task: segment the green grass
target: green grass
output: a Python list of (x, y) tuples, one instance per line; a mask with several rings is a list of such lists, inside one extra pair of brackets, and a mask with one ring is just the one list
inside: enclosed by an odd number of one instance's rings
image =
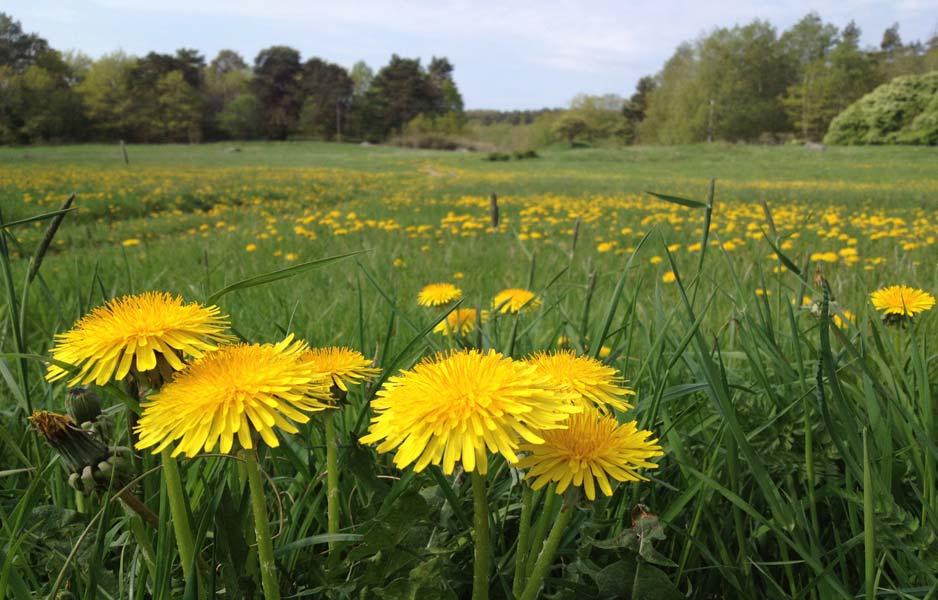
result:
[[(563, 538), (544, 592), (563, 598), (656, 597), (772, 598), (935, 597), (938, 587), (938, 432), (935, 425), (935, 310), (905, 328), (885, 327), (868, 305), (869, 291), (897, 282), (938, 292), (935, 150), (925, 148), (833, 148), (818, 154), (796, 147), (709, 146), (545, 151), (540, 159), (489, 164), (479, 155), (322, 144), (251, 144), (191, 146), (130, 146), (127, 167), (116, 146), (0, 149), (0, 208), (4, 223), (56, 210), (72, 191), (78, 208), (65, 216), (34, 280), (25, 283), (29, 262), (45, 233), (49, 219), (3, 229), (5, 286), (1, 317), (0, 532), (0, 597), (25, 598), (66, 590), (80, 598), (103, 598), (250, 597), (261, 592), (248, 492), (238, 461), (214, 456), (180, 461), (197, 552), (198, 589), (185, 590), (165, 482), (154, 457), (140, 457), (138, 495), (159, 520), (155, 530), (106, 496), (80, 497), (67, 485), (67, 473), (24, 420), (30, 408), (63, 409), (64, 387), (43, 382), (41, 362), (22, 355), (46, 355), (53, 336), (109, 297), (152, 289), (168, 289), (200, 302), (216, 297), (239, 335), (253, 341), (273, 341), (292, 331), (314, 345), (347, 344), (376, 359), (385, 376), (453, 343), (426, 331), (442, 314), (415, 306), (416, 291), (431, 281), (455, 281), (465, 292), (464, 306), (487, 308), (498, 289), (527, 286), (539, 293), (544, 304), (518, 320), (490, 321), (477, 343), (522, 357), (535, 350), (555, 348), (561, 335), (578, 351), (606, 355), (638, 392), (632, 417), (659, 436), (666, 453), (648, 482), (618, 486), (615, 495), (581, 507)], [(469, 597), (472, 578), (472, 492), (469, 477), (403, 472), (354, 441), (366, 430), (374, 387), (362, 386), (337, 418), (342, 529), (327, 535), (325, 430), (317, 418), (261, 459), (281, 495), (267, 494), (283, 596), (344, 598)], [(487, 481), (493, 554), (492, 598), (510, 597), (522, 490), (502, 461), (494, 462)], [(291, 277), (216, 294), (239, 281), (323, 258), (361, 251), (353, 257), (288, 273)], [(129, 445), (120, 389), (104, 390), (115, 445)], [(661, 520), (652, 540), (637, 545), (629, 515), (639, 503)], [(709, 178), (717, 178), (712, 210), (654, 200), (645, 190), (706, 202)], [(501, 226), (489, 227), (488, 196), (500, 195)], [(336, 565), (325, 560), (328, 542), (342, 550)], [(536, 495), (535, 520), (544, 510), (544, 497)], [(810, 259), (833, 252), (833, 263)]]

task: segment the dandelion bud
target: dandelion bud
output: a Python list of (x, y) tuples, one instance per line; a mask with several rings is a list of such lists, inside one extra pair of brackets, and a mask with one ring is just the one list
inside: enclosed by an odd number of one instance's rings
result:
[(83, 387), (76, 387), (69, 390), (66, 397), (66, 404), (69, 415), (74, 423), (81, 425), (85, 423), (94, 422), (101, 413), (101, 402), (99, 397), (90, 389)]

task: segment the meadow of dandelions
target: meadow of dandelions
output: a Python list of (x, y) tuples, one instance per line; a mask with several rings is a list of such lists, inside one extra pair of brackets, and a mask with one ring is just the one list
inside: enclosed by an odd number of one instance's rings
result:
[[(812, 598), (926, 596), (936, 588), (938, 495), (933, 342), (934, 304), (924, 253), (932, 243), (932, 224), (917, 211), (904, 224), (882, 213), (827, 210), (805, 231), (824, 245), (781, 231), (806, 217), (800, 204), (778, 210), (729, 207), (714, 237), (684, 239), (712, 202), (662, 207), (639, 198), (583, 199), (546, 195), (510, 216), (521, 225), (514, 240), (542, 249), (570, 235), (569, 255), (530, 255), (530, 276), (473, 274), (466, 265), (397, 280), (450, 241), (507, 234), (474, 213), (479, 197), (449, 199), (457, 208), (437, 223), (401, 223), (351, 210), (311, 211), (288, 221), (290, 232), (275, 231), (278, 217), (252, 205), (260, 228), (243, 251), (254, 258), (268, 252), (287, 264), (244, 289), (302, 273), (301, 250), (273, 248), (273, 242), (341, 238), (355, 232), (407, 237), (429, 249), (413, 256), (381, 255), (393, 281), (385, 287), (367, 261), (349, 268), (359, 286), (330, 285), (328, 297), (349, 293), (359, 314), (357, 331), (336, 325), (332, 306), (322, 306), (323, 318), (294, 318), (281, 290), (228, 303), (213, 295), (208, 257), (205, 280), (179, 283), (184, 296), (155, 290), (113, 297), (101, 282), (50, 326), (32, 330), (48, 351), (8, 353), (0, 374), (9, 385), (39, 374), (15, 361), (42, 361), (46, 366), (17, 420), (30, 425), (23, 442), (0, 439), (15, 462), (3, 475), (31, 481), (0, 533), (8, 551), (0, 568), (0, 588), (18, 599), (35, 584), (56, 597), (207, 598), (556, 598), (663, 597)], [(569, 273), (582, 222), (602, 233), (588, 250), (613, 262), (616, 272)], [(612, 209), (645, 213), (640, 226), (669, 223), (681, 240), (639, 240), (639, 222), (605, 219)], [(757, 263), (730, 286), (741, 254), (757, 248)], [(379, 333), (362, 315), (376, 304), (391, 317)], [(190, 235), (236, 227), (214, 213)], [(130, 258), (149, 247), (144, 235), (118, 244)], [(56, 505), (29, 512), (39, 490)], [(913, 267), (883, 273), (887, 259)], [(45, 561), (56, 565), (49, 575), (37, 570)], [(53, 521), (61, 536), (39, 529)], [(709, 266), (725, 258), (725, 272)]]

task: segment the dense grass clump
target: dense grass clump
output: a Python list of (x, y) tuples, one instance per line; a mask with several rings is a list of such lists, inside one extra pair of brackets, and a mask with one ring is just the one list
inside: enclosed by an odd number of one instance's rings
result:
[[(472, 155), (318, 144), (246, 144), (234, 155), (219, 147), (129, 147), (130, 166), (115, 149), (98, 146), (0, 151), (0, 260), (4, 283), (0, 346), (0, 519), (0, 597), (153, 598), (266, 597), (387, 598), (755, 598), (933, 597), (938, 590), (938, 434), (934, 308), (884, 320), (869, 300), (871, 292), (892, 283), (938, 292), (938, 227), (930, 200), (938, 190), (932, 152), (919, 148), (832, 148), (821, 156), (795, 148), (697, 147), (541, 151), (540, 159), (490, 163)], [(160, 388), (181, 383), (168, 367), (68, 392), (67, 377), (46, 381), (54, 337), (112, 297), (163, 290), (230, 315), (230, 334), (267, 353), (290, 334), (314, 347), (346, 346), (360, 376), (309, 392), (331, 406), (290, 428), (262, 426), (266, 437), (207, 452), (190, 422), (192, 456), (171, 458), (136, 449), (140, 419)], [(534, 491), (501, 447), (482, 462), (428, 454), (423, 462), (368, 443), (374, 420), (406, 386), (437, 382), (433, 369), (456, 351), (506, 356), (475, 361), (499, 366), (504, 389), (513, 390), (515, 369), (530, 390), (547, 383), (520, 362), (541, 351), (591, 359), (573, 371), (604, 386), (582, 437), (551, 436), (597, 456), (643, 456), (654, 465), (634, 471), (646, 479), (585, 488), (543, 477)], [(429, 419), (449, 417), (450, 436), (460, 436), (458, 416), (421, 405), (420, 435), (443, 431)], [(237, 387), (238, 402), (270, 397), (303, 379), (288, 369), (289, 381), (273, 392)], [(228, 399), (224, 377), (205, 377), (221, 415)], [(557, 455), (524, 446), (528, 466)], [(459, 403), (464, 396), (443, 385), (433, 398)], [(538, 392), (555, 404), (579, 388)], [(462, 371), (455, 380), (475, 394), (480, 383)], [(618, 429), (619, 447), (608, 451), (601, 433)], [(61, 457), (62, 435), (85, 451)], [(253, 363), (240, 362), (240, 382), (254, 381)], [(417, 294), (429, 283), (450, 283), (421, 298)], [(90, 452), (95, 455), (89, 472), (74, 469)], [(632, 450), (633, 434), (649, 447)]]

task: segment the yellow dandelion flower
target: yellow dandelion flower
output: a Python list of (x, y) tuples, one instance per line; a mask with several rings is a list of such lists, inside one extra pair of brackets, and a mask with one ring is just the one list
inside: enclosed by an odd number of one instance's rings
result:
[[(452, 334), (465, 336), (476, 328), (478, 317), (476, 309), (466, 308), (457, 308), (448, 314), (446, 318), (435, 326), (433, 332), (448, 336)], [(481, 318), (484, 323), (488, 316), (487, 311), (481, 311)]]
[(296, 341), (290, 336), (276, 344), (240, 344), (223, 347), (197, 360), (154, 395), (142, 403), (142, 415), (135, 429), (139, 436), (136, 447), (140, 449), (151, 448), (155, 454), (175, 443), (173, 456), (183, 453), (191, 457), (202, 451), (211, 452), (217, 445), (224, 454), (230, 451), (236, 436), (242, 448), (253, 448), (252, 430), (257, 432), (268, 446), (275, 447), (279, 444), (274, 428), (291, 433), (299, 432), (294, 423), (306, 423), (310, 418), (304, 413), (329, 409), (329, 381), (323, 374), (313, 372), (302, 359), (308, 348), (304, 341)]
[(248, 243), (245, 247), (245, 251), (249, 252), (253, 252), (257, 250), (257, 245), (253, 243)]
[(504, 314), (513, 313), (517, 313), (524, 309), (534, 309), (541, 305), (541, 300), (532, 292), (528, 290), (519, 288), (510, 288), (501, 291), (493, 299), (493, 308)]
[(574, 394), (578, 403), (585, 407), (595, 407), (604, 412), (610, 407), (623, 411), (632, 407), (626, 400), (627, 396), (634, 395), (634, 391), (623, 386), (624, 382), (616, 369), (606, 365), (593, 358), (585, 356), (578, 356), (571, 350), (550, 353), (540, 352), (533, 355), (525, 361), (534, 366), (541, 373), (550, 377), (562, 391)]
[(122, 241), (121, 243), (123, 247), (131, 247), (139, 245), (141, 242), (141, 240), (137, 238), (129, 238)]
[(935, 306), (935, 297), (922, 290), (903, 285), (893, 285), (874, 291), (871, 295), (871, 300), (875, 309), (880, 311), (887, 315), (896, 315), (900, 317), (911, 317), (918, 313), (925, 312)]
[(520, 449), (529, 454), (520, 460), (516, 467), (529, 470), (525, 477), (532, 480), (531, 487), (536, 490), (551, 482), (557, 482), (556, 493), (563, 494), (569, 486), (583, 487), (587, 498), (594, 501), (597, 487), (607, 496), (611, 496), (613, 491), (610, 479), (621, 482), (645, 480), (638, 472), (638, 468), (658, 468), (647, 459), (663, 455), (662, 449), (649, 431), (639, 430), (635, 421), (619, 425), (614, 417), (602, 415), (598, 411), (590, 410), (570, 417), (567, 428), (541, 432), (545, 444), (523, 444)]
[(462, 292), (456, 285), (449, 283), (433, 283), (425, 286), (421, 289), (418, 295), (418, 304), (427, 307), (432, 307), (445, 305), (460, 299), (462, 296)]
[[(112, 300), (80, 319), (70, 331), (56, 336), (56, 342), (51, 352), (53, 359), (81, 368), (69, 382), (70, 386), (94, 382), (98, 385), (103, 385), (112, 380), (122, 380), (133, 367), (140, 373), (156, 369), (159, 356), (175, 371), (185, 368), (182, 355), (197, 357), (233, 339), (225, 333), (229, 321), (216, 306), (206, 307), (196, 303), (185, 303), (181, 297), (161, 292), (146, 292), (139, 295), (126, 296)], [(51, 382), (65, 377), (69, 371), (50, 364), (45, 378)]]
[(458, 460), (469, 473), (478, 468), (479, 474), (486, 474), (488, 464), (487, 451), (502, 454), (510, 463), (518, 460), (516, 453), (521, 439), (531, 444), (543, 443), (542, 432), (564, 426), (569, 415), (583, 409), (572, 403), (570, 397), (556, 388), (548, 377), (541, 374), (531, 365), (510, 359), (494, 351), (484, 353), (474, 349), (454, 352), (421, 362), (412, 369), (390, 378), (371, 403), (377, 414), (372, 420), (369, 431), (360, 441), (369, 444), (378, 443), (377, 450), (382, 453), (397, 449), (394, 459), (395, 466), (402, 469), (412, 464), (418, 473), (430, 464), (441, 465), (446, 474), (451, 474)]
[(357, 384), (373, 378), (380, 373), (380, 369), (374, 368), (371, 361), (365, 358), (361, 353), (349, 348), (339, 347), (328, 347), (326, 348), (313, 348), (304, 353), (303, 360), (310, 365), (313, 372), (327, 375), (327, 379), (344, 392), (348, 392), (348, 386)]
[(669, 270), (661, 278), (662, 282), (667, 283), (674, 283), (676, 280), (676, 276), (674, 272)]

